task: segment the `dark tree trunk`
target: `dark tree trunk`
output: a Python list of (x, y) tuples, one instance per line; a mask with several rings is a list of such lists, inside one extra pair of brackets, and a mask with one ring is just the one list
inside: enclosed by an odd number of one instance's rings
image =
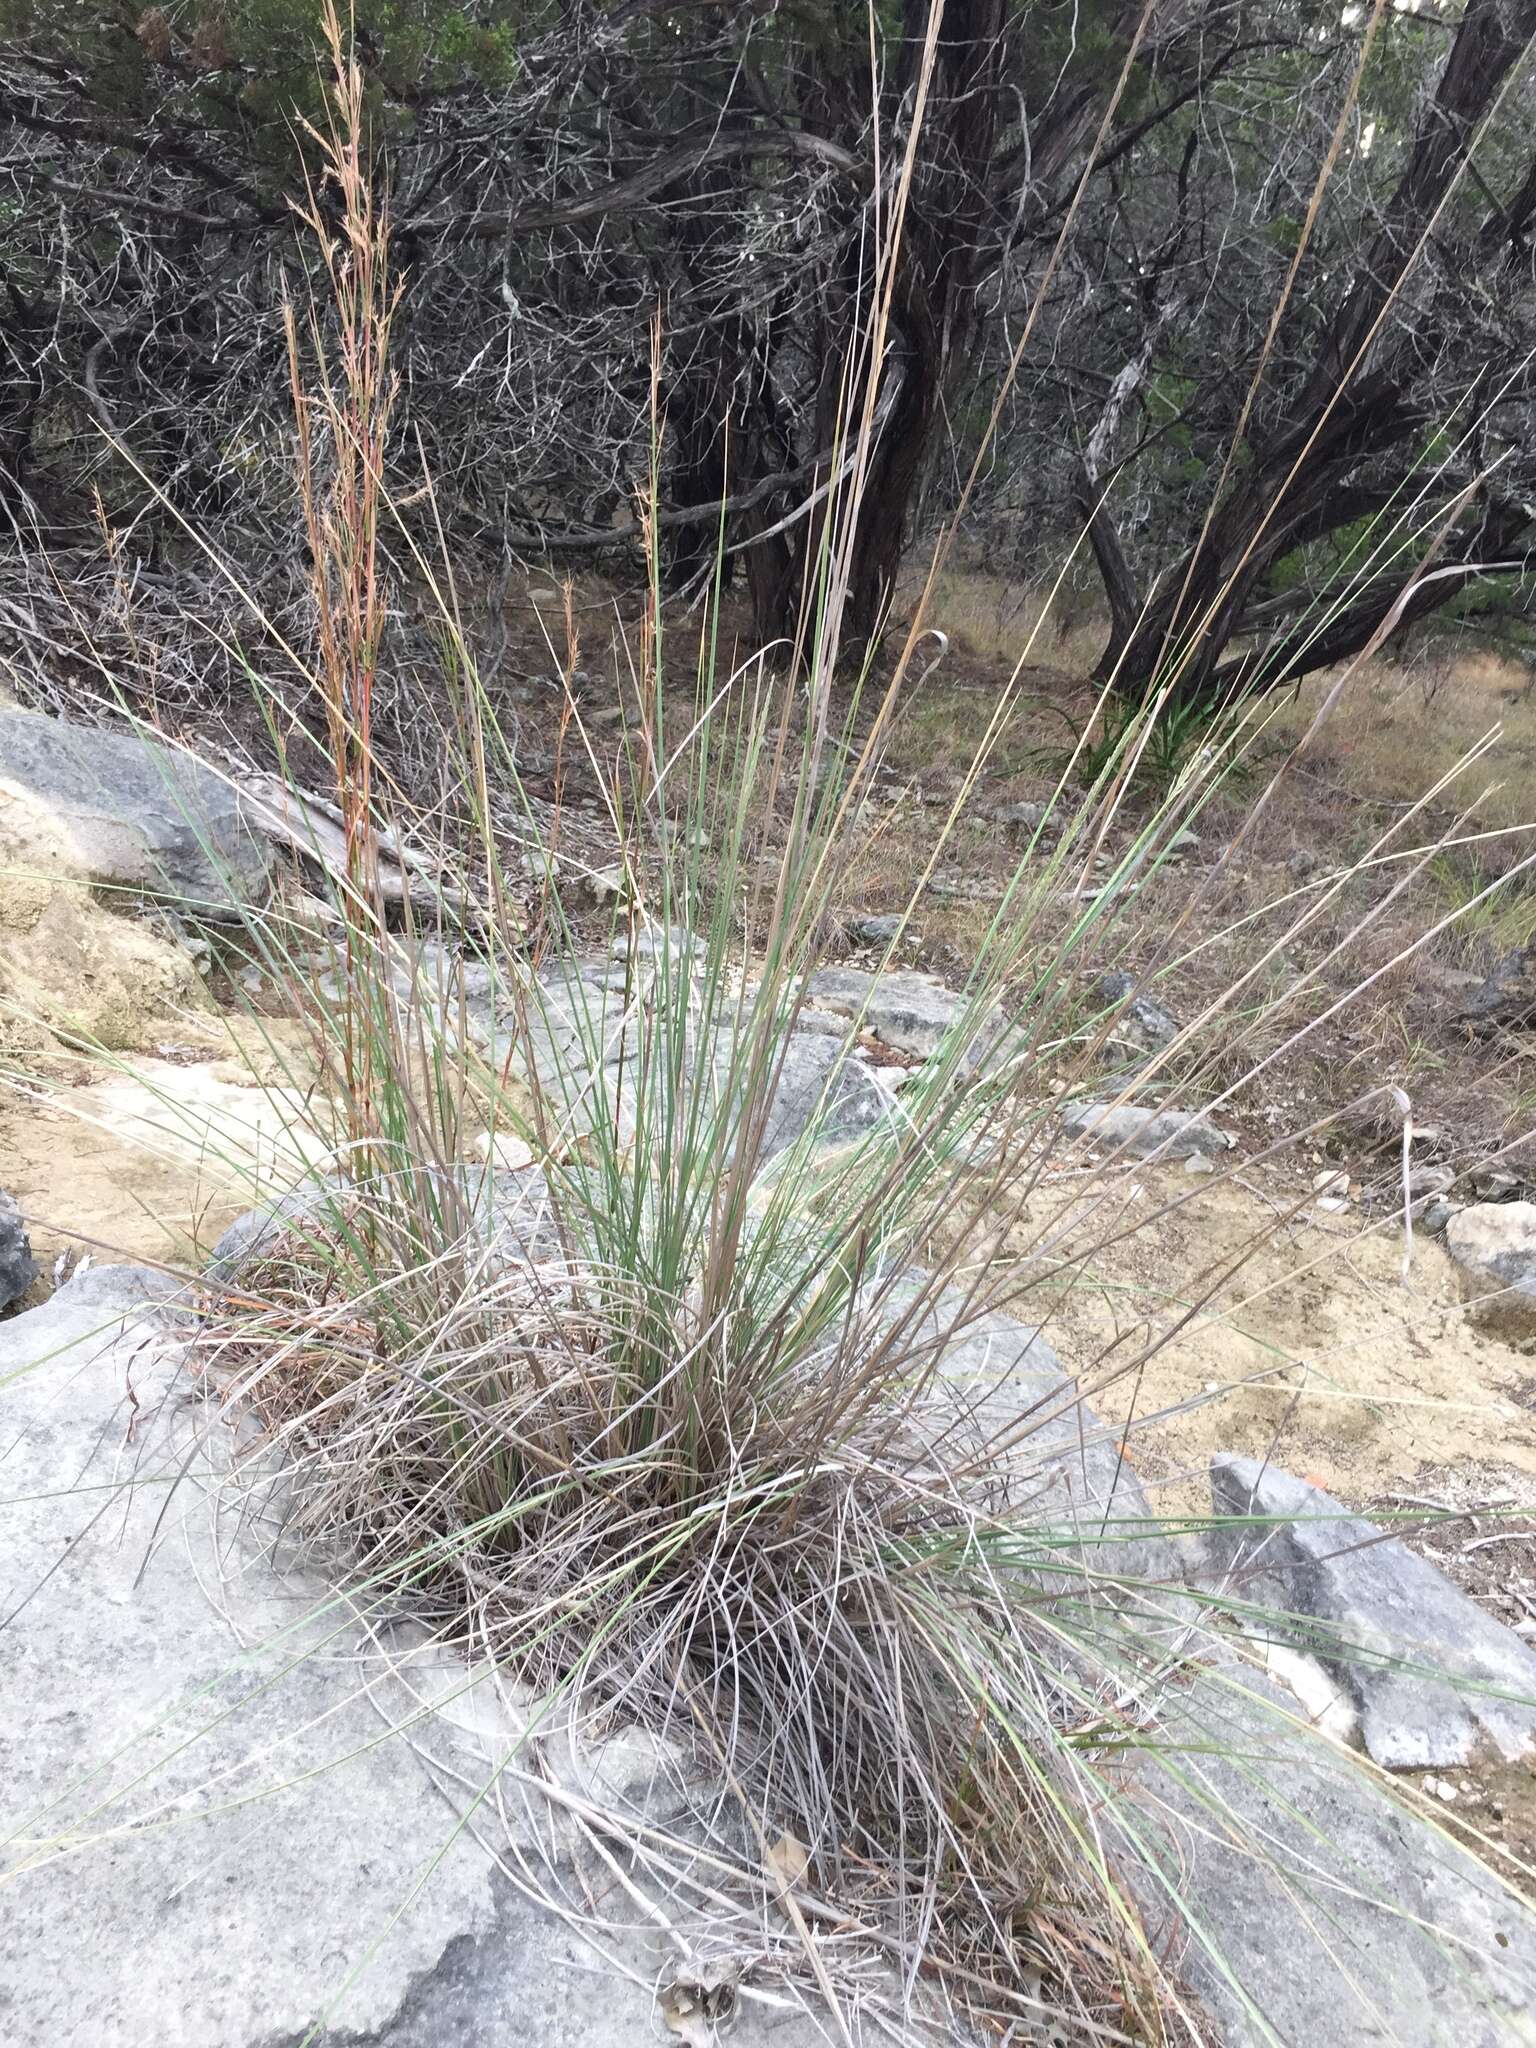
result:
[[(901, 379), (872, 449), (851, 547), (849, 621), (859, 635), (877, 632), (889, 608), (912, 508), (956, 369), (963, 364), (975, 326), (975, 271), (1000, 108), (1000, 79), (1008, 0), (948, 0), (940, 30), (892, 294), (889, 376)], [(817, 414), (818, 447), (827, 452), (837, 443), (838, 407), (845, 404), (857, 415), (863, 385), (857, 377), (844, 381), (844, 365), (854, 360), (868, 319), (867, 252), (858, 248), (856, 223), (845, 248), (841, 276), (829, 282), (817, 339), (821, 393)], [(905, 0), (903, 45), (891, 105), (906, 102), (920, 74), (929, 0)], [(795, 529), (794, 592), (807, 585), (807, 555), (820, 545), (825, 525), (819, 509)], [(756, 619), (765, 639), (785, 630), (783, 613)], [(763, 579), (775, 604), (782, 598), (786, 580), (776, 572)]]
[[(702, 507), (701, 517), (668, 527), (663, 536), (664, 564), (669, 585), (680, 588), (712, 573), (718, 555), (720, 536), (719, 508), (727, 494), (728, 395), (720, 390), (718, 376), (689, 374), (675, 384), (666, 407), (666, 426), (671, 448), (667, 497), (672, 505)], [(720, 567), (727, 581), (733, 557), (726, 555)]]
[[(719, 552), (721, 505), (727, 493), (729, 422), (745, 338), (733, 309), (716, 305), (671, 369), (662, 397), (668, 453), (665, 501), (673, 507), (701, 507), (701, 517), (668, 527), (663, 540), (664, 567), (670, 584), (679, 588), (710, 572)], [(681, 274), (685, 302), (717, 261), (722, 213), (731, 200), (729, 180), (723, 168), (715, 165), (664, 189), (662, 197), (674, 219), (670, 262)], [(670, 345), (663, 319), (663, 346)], [(731, 556), (722, 565), (728, 573)]]
[[(853, 543), (850, 580), (850, 618), (856, 634), (871, 635), (880, 630), (889, 609), (912, 511), (949, 395), (967, 358), (976, 323), (975, 279), (978, 247), (988, 207), (988, 180), (998, 129), (1007, 0), (948, 0), (939, 29), (892, 298), (894, 357), (890, 372), (901, 380), (872, 453)], [(928, 0), (905, 0), (903, 57), (897, 93), (914, 91), (919, 77), (929, 16)]]
[[(1387, 330), (1391, 301), (1462, 165), (1473, 134), (1536, 33), (1536, 0), (1469, 0), (1438, 85), (1374, 239), (1321, 341), (1314, 366), (1289, 408), (1285, 423), (1218, 503), (1201, 540), (1162, 575), (1133, 613), (1122, 581), (1113, 591), (1113, 627), (1098, 672), (1131, 699), (1167, 685), (1183, 701), (1217, 700), (1233, 689), (1288, 680), (1363, 648), (1409, 580), (1352, 594), (1323, 633), (1299, 628), (1282, 641), (1229, 661), (1228, 644), (1244, 631), (1252, 600), (1275, 563), (1302, 540), (1339, 528), (1352, 479), (1367, 458), (1380, 458), (1425, 423), (1407, 396), (1407, 375)], [(1405, 615), (1421, 616), (1462, 589), (1467, 579), (1448, 575), (1414, 588)], [(1102, 570), (1116, 568), (1114, 535), (1089, 533)]]

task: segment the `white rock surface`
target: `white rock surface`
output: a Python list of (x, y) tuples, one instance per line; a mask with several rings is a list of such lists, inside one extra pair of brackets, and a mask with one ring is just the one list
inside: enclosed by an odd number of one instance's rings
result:
[(1211, 1122), (1195, 1114), (1140, 1106), (1081, 1101), (1069, 1104), (1062, 1110), (1062, 1124), (1070, 1136), (1086, 1138), (1104, 1148), (1168, 1160), (1187, 1159), (1198, 1153), (1208, 1158), (1232, 1148), (1233, 1140)]
[(1233, 1521), (1222, 1530), (1223, 1563), (1233, 1592), (1246, 1603), (1285, 1615), (1266, 1632), (1321, 1661), (1357, 1707), (1362, 1741), (1374, 1759), (1390, 1769), (1464, 1766), (1485, 1750), (1514, 1762), (1536, 1754), (1536, 1654), (1426, 1561), (1364, 1520), (1351, 1516), (1333, 1497), (1272, 1465), (1224, 1453), (1211, 1461), (1213, 1509)]
[(1536, 1345), (1536, 1201), (1475, 1203), (1462, 1208), (1450, 1217), (1444, 1231), (1444, 1244), (1457, 1269), (1472, 1321), (1486, 1332), (1522, 1346)]
[[(230, 1512), (226, 1420), (181, 1371), (173, 1332), (145, 1306), (153, 1275), (99, 1268), (40, 1308), (0, 1325), (4, 1507), (0, 1515), (0, 1827), (4, 1938), (0, 1943), (0, 2038), (25, 2048), (291, 2048), (319, 2041), (393, 2048), (626, 2048), (654, 2038), (659, 1946), (637, 1934), (614, 1937), (627, 1977), (603, 1968), (578, 1934), (512, 1890), (488, 1850), (496, 1804), (461, 1828), (467, 1791), (490, 1783), (520, 1730), (480, 1702), (481, 1679), (438, 1672), (428, 1689), (414, 1660), (397, 1672), (318, 1581), (273, 1570), (276, 1496), (241, 1491), (242, 1514)], [(436, 1747), (457, 1775), (431, 1777), (420, 1752)], [(772, 2033), (807, 2045), (822, 2037), (807, 2021)], [(761, 2007), (742, 2015), (747, 2039), (764, 2039)]]

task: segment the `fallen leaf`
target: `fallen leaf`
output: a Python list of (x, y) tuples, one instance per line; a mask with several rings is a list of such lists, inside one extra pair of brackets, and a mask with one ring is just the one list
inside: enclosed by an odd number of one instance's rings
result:
[(660, 1998), (660, 2009), (668, 2031), (694, 2048), (710, 2048), (714, 2038), (713, 2028), (702, 2007), (685, 1987), (675, 1983), (664, 1988)]
[(660, 2011), (670, 2032), (694, 2048), (711, 2048), (715, 2040), (715, 2024), (734, 2012), (742, 1965), (736, 1958), (722, 1957), (705, 1960), (695, 1959), (680, 1965), (674, 1975), (661, 1986), (659, 1996)]
[(787, 1832), (765, 1854), (765, 1869), (778, 1898), (803, 1885), (810, 1863), (810, 1849), (794, 1835)]
[(735, 1989), (741, 1980), (741, 1963), (736, 1956), (691, 1957), (680, 1963), (658, 1994), (668, 2029), (691, 2048), (711, 2048), (718, 2019), (728, 2019), (735, 2010)]

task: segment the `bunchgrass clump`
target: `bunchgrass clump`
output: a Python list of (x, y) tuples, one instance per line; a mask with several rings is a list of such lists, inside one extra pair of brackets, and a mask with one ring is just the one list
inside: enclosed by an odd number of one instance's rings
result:
[[(847, 652), (841, 626), (872, 411), (854, 366), (796, 647), (732, 660), (716, 593), (686, 629), (663, 601), (658, 553), (618, 742), (599, 742), (566, 688), (558, 744), (605, 789), (612, 860), (598, 870), (523, 783), (516, 741), (479, 676), (424, 479), (401, 498), (389, 484), (389, 236), (362, 147), (363, 87), (332, 22), (336, 125), (315, 140), (331, 190), (310, 212), (331, 295), (289, 326), (318, 658), (298, 672), (321, 702), (343, 841), (303, 912), (253, 915), (244, 939), (307, 1024), (333, 1155), (211, 1279), (196, 1354), (285, 1456), (292, 1528), (343, 1570), (363, 1612), (412, 1614), (470, 1663), (485, 1659), (564, 1717), (634, 1724), (682, 1744), (721, 1788), (707, 1884), (633, 1832), (641, 1889), (672, 1885), (716, 1911), (791, 1861), (773, 1966), (808, 1974), (837, 2013), (879, 1990), (905, 2026), (922, 1990), (1027, 2039), (1045, 2004), (1073, 2009), (1097, 2039), (1159, 2041), (1186, 2027), (1178, 1968), (1117, 1802), (1129, 1765), (1162, 1746), (1163, 1704), (1211, 1651), (1215, 1597), (1173, 1592), (1175, 1529), (1154, 1520), (1105, 1413), (1231, 1275), (1142, 1335), (1060, 1374), (1032, 1338), (1055, 1288), (1192, 1196), (1137, 1206), (1129, 1149), (1068, 1138), (1059, 1111), (1075, 1099), (1216, 1109), (1318, 1022), (1306, 986), (1273, 993), (1272, 963), (1336, 916), (1353, 874), (1388, 865), (1408, 884), (1434, 855), (1406, 811), (1364, 856), (1270, 906), (1228, 988), (1156, 1053), (1128, 1059), (1118, 1033), (1130, 996), (1096, 993), (1135, 898), (1234, 774), (1267, 804), (1257, 773), (1269, 723), (1257, 698), (1170, 746), (1171, 695), (1112, 713), (1113, 745), (1078, 745), (988, 921), (946, 1029), (898, 1092), (860, 1056), (865, 1017), (821, 1015), (816, 981), (849, 875), (880, 841), (879, 770), (930, 651), (916, 619), (891, 672)], [(452, 805), (420, 816), (379, 767), (371, 719), (388, 611), (384, 540), (439, 624)], [(943, 818), (904, 915), (911, 919), (1015, 710), (1028, 644)], [(880, 363), (902, 184), (875, 272), (866, 352)], [(1186, 909), (1147, 974), (1176, 970), (1196, 947)], [(551, 666), (576, 669), (575, 625)]]

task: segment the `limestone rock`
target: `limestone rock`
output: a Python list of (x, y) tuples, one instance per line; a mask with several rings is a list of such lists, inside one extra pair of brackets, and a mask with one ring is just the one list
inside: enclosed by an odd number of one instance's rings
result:
[(1257, 1519), (1223, 1530), (1224, 1563), (1236, 1595), (1287, 1617), (1268, 1632), (1319, 1659), (1356, 1703), (1362, 1739), (1374, 1760), (1390, 1769), (1464, 1766), (1485, 1746), (1512, 1762), (1536, 1752), (1536, 1654), (1424, 1560), (1368, 1523), (1351, 1516), (1328, 1494), (1278, 1469), (1247, 1458), (1219, 1454), (1211, 1464), (1213, 1506), (1218, 1516)]
[(707, 941), (681, 925), (645, 924), (632, 933), (626, 930), (617, 935), (611, 949), (613, 960), (642, 963), (673, 974), (703, 971), (707, 952)]
[(1536, 946), (1527, 946), (1508, 953), (1484, 980), (1463, 994), (1456, 1017), (1475, 1031), (1491, 1031), (1499, 1027), (1518, 1028), (1536, 1020)]
[(885, 948), (893, 944), (901, 933), (903, 921), (900, 913), (860, 915), (851, 920), (848, 927), (848, 935), (857, 945)]
[(622, 867), (613, 866), (582, 875), (582, 885), (588, 897), (598, 908), (608, 908), (620, 905), (627, 901), (633, 893), (629, 876)]
[(25, 1296), (36, 1277), (37, 1267), (32, 1255), (30, 1242), (16, 1203), (4, 1190), (0, 1188), (0, 1312)]
[[(353, 1623), (331, 1587), (283, 1559), (280, 1499), (235, 1474), (228, 1416), (182, 1373), (173, 1334), (134, 1269), (96, 1269), (89, 1289), (71, 1283), (43, 1307), (0, 1324), (0, 1383), (6, 1387), (7, 1496), (0, 1556), (0, 1608), (8, 1617), (0, 1677), (0, 1864), (6, 1904), (0, 1995), (4, 2039), (45, 2048), (136, 2048), (165, 2038), (202, 2048), (295, 2048), (306, 2040), (417, 2048), (516, 2042), (523, 2048), (627, 2048), (657, 2032), (653, 1989), (668, 1957), (659, 1938), (621, 1926), (606, 1931), (615, 1969), (603, 1970), (579, 1932), (522, 1896), (497, 1869), (510, 1830), (523, 1870), (551, 1854), (548, 1805), (524, 1814), (516, 1795), (526, 1739), (514, 1688), (498, 1689), (483, 1712), (478, 1675), (461, 1666), (427, 1674), (378, 1627)], [(737, 2020), (745, 2039), (809, 2046), (825, 2037), (807, 2016), (772, 2026), (750, 2007)], [(616, 1771), (644, 1797), (639, 1757), (592, 1758), (589, 1783), (605, 1788)], [(554, 1884), (578, 1901), (594, 1879), (556, 1867)]]
[(295, 1231), (301, 1239), (306, 1226), (319, 1228), (340, 1219), (341, 1187), (336, 1181), (312, 1180), (234, 1218), (214, 1244), (206, 1271), (210, 1281), (219, 1286), (231, 1284), (276, 1249), (286, 1232)]
[(1234, 1141), (1211, 1122), (1195, 1114), (1134, 1105), (1116, 1105), (1080, 1100), (1064, 1107), (1061, 1120), (1069, 1136), (1086, 1138), (1107, 1149), (1123, 1150), (1140, 1157), (1156, 1157), (1167, 1160), (1186, 1159), (1197, 1153), (1210, 1157), (1230, 1149)]
[(1536, 2042), (1536, 1916), (1484, 1866), (1402, 1805), (1359, 1759), (1296, 1724), (1296, 1706), (1254, 1669), (1242, 1666), (1192, 1671), (1188, 1685), (1163, 1691), (1156, 1741), (1128, 1754), (1119, 1809), (1105, 1819), (1111, 1853), (1146, 1917), (1154, 1946), (1179, 1971), (1214, 2023), (1199, 2037), (1232, 2048), (1531, 2048)]
[(1145, 991), (1137, 994), (1138, 978), (1124, 970), (1111, 970), (1101, 975), (1095, 983), (1093, 993), (1100, 1006), (1117, 1011), (1112, 1027), (1113, 1037), (1129, 1041), (1133, 1049), (1158, 1049), (1170, 1043), (1178, 1034), (1180, 1027), (1176, 1018), (1155, 998)]
[(1187, 1573), (1180, 1547), (1169, 1537), (1124, 1449), (1120, 1428), (1096, 1414), (1039, 1329), (1001, 1311), (980, 1315), (959, 1288), (932, 1290), (926, 1276), (915, 1269), (888, 1289), (887, 1313), (905, 1318), (903, 1340), (921, 1358), (925, 1343), (939, 1356), (939, 1388), (962, 1402), (976, 1422), (1000, 1432), (1016, 1432), (1020, 1417), (1028, 1417), (1028, 1428), (1020, 1438), (1020, 1454), (1036, 1492), (1040, 1521), (1068, 1551), (1089, 1551), (1103, 1541), (1106, 1572), (1131, 1583), (1133, 1597), (1152, 1603), (1160, 1615), (1172, 1610)]
[(965, 1001), (934, 977), (907, 968), (878, 974), (852, 967), (836, 966), (821, 969), (810, 978), (809, 993), (816, 1004), (850, 1020), (858, 1020), (862, 1029), (891, 1047), (922, 1057), (932, 1055), (965, 1012)]
[(1525, 1347), (1536, 1343), (1536, 1201), (1517, 1201), (1498, 1203), (1475, 1203), (1461, 1209), (1447, 1221), (1444, 1236), (1445, 1246), (1456, 1267), (1472, 1321), (1488, 1333)]
[[(589, 1129), (601, 1102), (625, 1132), (632, 1128), (638, 1064), (646, 1038), (657, 1026), (648, 1015), (656, 985), (630, 965), (604, 960), (552, 962), (523, 997), (520, 1018), (508, 991), (466, 1006), (472, 1031), (495, 1064), (544, 1089), (553, 1124), (577, 1133)], [(810, 1130), (816, 1143), (842, 1143), (872, 1128), (890, 1113), (889, 1100), (864, 1063), (850, 1053), (843, 1031), (819, 1029), (815, 1019), (790, 1033), (781, 1050), (776, 1090), (754, 1165), (760, 1170)], [(740, 1090), (745, 1054), (734, 1023), (716, 1013), (667, 1027), (687, 1030), (689, 1041), (683, 1061), (685, 1086), (706, 1075), (727, 1119), (731, 1092)], [(676, 1005), (676, 985), (665, 1001)]]
[[(0, 1668), (6, 1748), (3, 1788), (10, 1881), (0, 1991), (8, 2033), (55, 2048), (121, 2048), (160, 2036), (170, 2013), (182, 2038), (216, 2048), (299, 2039), (320, 2018), (364, 2033), (384, 2028), (458, 1941), (490, 1938), (497, 1918), (492, 1876), (480, 1855), (451, 1847), (435, 1883), (393, 1931), (387, 1924), (444, 1833), (444, 1814), (401, 1738), (384, 1739), (354, 1664), (362, 1645), (303, 1623), (318, 1588), (281, 1584), (247, 1553), (220, 1554), (237, 1518), (220, 1516), (198, 1441), (223, 1427), (180, 1380), (175, 1352), (143, 1305), (78, 1302), (66, 1287), (47, 1305), (0, 1327), (0, 1361), (13, 1449), (3, 1566), (10, 1646)], [(391, 1937), (352, 1987), (346, 1977), (386, 1932)]]
[(1028, 837), (1040, 830), (1051, 818), (1053, 808), (1048, 802), (1026, 801), (994, 803), (983, 807), (980, 815), (1022, 836)]
[(264, 899), (275, 856), (266, 838), (248, 828), (236, 790), (208, 767), (185, 754), (135, 735), (70, 724), (33, 713), (0, 709), (0, 868), (80, 882), (119, 908), (145, 896), (172, 900), (207, 921), (237, 921), (244, 906)]
[[(490, 1272), (503, 1269), (512, 1262), (561, 1258), (563, 1243), (555, 1223), (548, 1181), (534, 1165), (506, 1168), (494, 1162), (464, 1166), (453, 1193), (461, 1204), (472, 1248)], [(315, 1177), (235, 1218), (214, 1244), (206, 1270), (208, 1280), (219, 1287), (234, 1284), (276, 1251), (287, 1234), (301, 1247), (307, 1234), (341, 1236), (354, 1226), (355, 1203), (344, 1183), (333, 1177)]]
[[(1420, 1222), (1435, 1204), (1444, 1204), (1444, 1199), (1458, 1178), (1451, 1167), (1429, 1163), (1411, 1165), (1405, 1180), (1400, 1171), (1384, 1176), (1366, 1189), (1363, 1206), (1372, 1213), (1401, 1216), (1405, 1200), (1414, 1219)], [(1448, 1214), (1455, 1205), (1446, 1205)]]
[[(892, 1111), (889, 1098), (868, 1067), (848, 1054), (843, 1046), (826, 1036), (796, 1031), (786, 1044), (777, 1084), (756, 1163), (758, 1171), (809, 1134), (818, 1144), (837, 1144), (851, 1141), (887, 1121)], [(727, 1035), (722, 1035), (717, 1061), (722, 1063), (727, 1053)]]

